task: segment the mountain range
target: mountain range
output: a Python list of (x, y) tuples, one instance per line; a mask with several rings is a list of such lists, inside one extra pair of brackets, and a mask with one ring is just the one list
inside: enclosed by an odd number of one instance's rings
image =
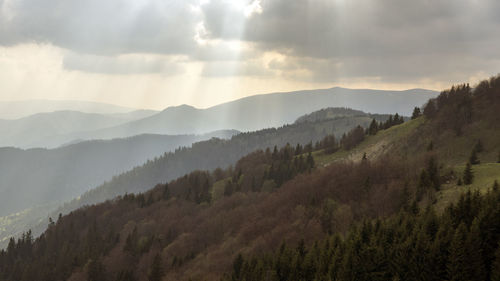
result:
[[(0, 185), (1, 190), (9, 190), (8, 186), (20, 186), (16, 191), (12, 190), (11, 211), (14, 206), (27, 207), (27, 209), (15, 209), (16, 213), (4, 213), (0, 220), (0, 245), (4, 244), (7, 238), (30, 229), (37, 235), (46, 228), (47, 217), (57, 217), (59, 213), (65, 214), (83, 206), (95, 204), (122, 194), (142, 192), (151, 188), (159, 182), (166, 182), (196, 170), (223, 168), (234, 165), (239, 158), (255, 150), (282, 146), (287, 143), (300, 144), (314, 143), (331, 133), (339, 138), (352, 128), (359, 125), (366, 127), (375, 119), (382, 122), (388, 119), (388, 115), (372, 115), (356, 110), (341, 108), (329, 108), (319, 112), (329, 112), (328, 116), (318, 117), (312, 122), (297, 122), (277, 128), (268, 128), (257, 131), (237, 134), (233, 131), (228, 131), (225, 139), (224, 131), (210, 135), (220, 137), (194, 143), (171, 152), (161, 153), (162, 149), (166, 151), (186, 138), (172, 136), (146, 135), (125, 139), (116, 139), (108, 141), (88, 141), (53, 150), (31, 149), (23, 158), (20, 150), (14, 155), (2, 154), (0, 148), (0, 157), (11, 163), (22, 163), (29, 158), (35, 159), (22, 172), (28, 176), (20, 177), (20, 172), (0, 168), (6, 174), (0, 174), (0, 178), (10, 179), (12, 184)], [(139, 160), (152, 159), (119, 175), (116, 168), (130, 162), (128, 158), (135, 155)], [(54, 160), (49, 163), (64, 173), (58, 177), (54, 169), (49, 167), (42, 170), (43, 173), (29, 173), (40, 161), (48, 158)], [(74, 199), (65, 203), (48, 200), (53, 194), (57, 194), (56, 198), (70, 194), (74, 194)], [(58, 180), (56, 184), (42, 184), (37, 191), (30, 190), (34, 182), (44, 182)], [(163, 149), (152, 137), (163, 140)], [(84, 189), (76, 189), (82, 183), (87, 183)], [(33, 203), (34, 198), (39, 207), (32, 209)], [(75, 194), (78, 190), (82, 192), (77, 198)], [(46, 196), (43, 202), (39, 200), (42, 195)], [(17, 193), (17, 190), (25, 190), (23, 193)], [(71, 158), (72, 154), (79, 158)], [(42, 158), (39, 152), (44, 152)]]
[(0, 205), (0, 215), (4, 216), (31, 207), (60, 202), (71, 199), (100, 184), (116, 175), (124, 172), (144, 163), (149, 160), (183, 146), (189, 146), (193, 143), (215, 137), (223, 139), (229, 138), (239, 132), (233, 131), (219, 131), (208, 134), (200, 135), (140, 135), (123, 139), (86, 141), (54, 149), (44, 149), (38, 148), (26, 150), (6, 147), (0, 149), (0, 198), (4, 199)]
[(0, 101), (0, 119), (9, 119), (9, 120), (22, 118), (39, 113), (45, 113), (57, 111), (77, 111), (86, 113), (109, 114), (114, 114), (127, 113), (138, 109), (119, 106), (110, 104), (96, 102), (69, 100), (21, 100), (19, 101)]
[[(41, 147), (52, 148), (69, 143), (85, 140), (122, 138), (143, 134), (165, 134), (169, 135), (188, 134), (202, 134), (220, 130), (232, 129), (245, 132), (280, 126), (293, 123), (299, 116), (328, 107), (348, 107), (372, 113), (410, 115), (414, 106), (420, 106), (430, 98), (435, 97), (438, 93), (434, 91), (419, 89), (414, 89), (402, 91), (391, 91), (360, 89), (337, 88), (256, 95), (229, 102), (204, 109), (200, 109), (186, 105), (169, 107), (160, 112), (150, 111), (135, 111), (128, 113), (99, 115), (70, 112), (66, 111), (40, 114), (18, 120), (4, 120), (0, 122), (0, 133), (4, 136), (0, 140), (0, 146), (13, 146), (22, 148)], [(111, 108), (110, 110), (125, 110)]]
[(110, 127), (129, 122), (137, 119), (141, 119), (152, 115), (157, 112), (148, 110), (137, 110), (131, 112), (108, 114), (88, 113), (76, 111), (57, 111), (53, 112), (39, 113), (18, 119), (10, 120), (0, 120), (0, 147), (13, 146), (20, 148), (34, 148), (38, 147), (49, 148), (53, 148), (73, 142), (80, 141), (71, 135), (77, 132), (90, 131)]
[[(500, 275), (500, 186), (500, 130), (498, 110), (500, 103), (500, 77), (494, 77), (471, 89), (468, 84), (456, 86), (431, 99), (406, 122), (400, 118), (389, 118), (387, 122), (371, 122), (368, 130), (356, 125), (340, 137), (324, 132), (335, 127), (331, 122), (357, 117), (333, 117), (331, 109), (298, 118), (299, 122), (279, 128), (239, 134), (226, 141), (214, 139), (169, 153), (121, 175), (90, 193), (105, 195), (109, 191), (122, 193), (102, 203), (88, 205), (47, 221), (47, 230), (35, 240), (30, 231), (8, 242), (7, 250), (0, 253), (0, 278), (7, 280), (224, 280), (497, 280)], [(169, 168), (176, 168), (183, 159), (200, 166), (243, 153), (238, 149), (266, 145), (269, 141), (284, 144), (280, 147), (252, 150), (227, 168), (194, 171), (166, 181)], [(325, 133), (325, 137), (314, 143), (300, 144), (315, 134)]]

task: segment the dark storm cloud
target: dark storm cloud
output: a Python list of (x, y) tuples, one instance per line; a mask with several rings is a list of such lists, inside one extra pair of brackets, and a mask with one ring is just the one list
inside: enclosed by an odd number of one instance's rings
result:
[[(437, 76), (447, 79), (461, 78), (478, 72), (497, 73), (500, 60), (500, 0), (303, 0), (258, 0), (263, 11), (249, 15), (242, 12), (241, 5), (233, 5), (238, 0), (212, 0), (200, 7), (198, 0), (143, 0), (85, 0), (0, 0), (0, 45), (9, 45), (30, 42), (46, 42), (81, 53), (109, 56), (131, 53), (148, 53), (184, 56), (194, 61), (209, 61), (202, 75), (212, 76), (232, 72), (224, 70), (224, 64), (234, 68), (230, 62), (217, 65), (214, 61), (242, 61), (242, 68), (255, 69), (239, 73), (279, 73), (285, 76), (300, 69), (309, 71), (316, 81), (332, 81), (344, 77), (378, 77), (384, 81), (398, 82)], [(286, 62), (267, 64), (270, 71), (260, 70), (247, 61), (258, 57), (266, 51), (274, 51), (286, 55)], [(253, 50), (235, 51), (223, 45), (199, 44), (195, 41), (203, 21), (203, 40), (220, 42), (238, 39), (247, 43)], [(66, 67), (93, 69), (94, 65), (67, 62)], [(163, 67), (151, 65), (137, 68), (154, 71)], [(244, 5), (252, 4), (255, 0), (239, 0)], [(110, 61), (107, 68), (114, 69)]]
[(445, 80), (454, 79), (467, 79), (469, 75), (483, 71), (492, 74), (498, 73), (500, 66), (500, 54), (497, 50), (500, 45), (500, 1), (492, 0), (434, 0), (414, 1), (392, 0), (360, 0), (356, 1), (338, 0), (300, 0), (296, 1), (280, 0), (261, 0), (262, 13), (254, 15), (246, 21), (243, 37), (236, 28), (226, 27), (227, 9), (222, 9), (224, 0), (214, 0), (204, 8), (205, 23), (209, 34), (215, 38), (233, 39), (238, 38), (254, 43), (263, 51), (277, 51), (288, 55), (288, 66), (305, 68), (313, 73), (313, 80), (322, 81), (334, 81), (339, 78), (360, 77), (377, 77), (386, 82), (406, 82), (438, 76)]
[[(234, 39), (238, 38), (259, 43), (264, 50), (279, 50), (299, 56), (319, 57), (323, 58), (334, 57), (365, 56), (406, 56), (406, 55), (456, 51), (463, 52), (472, 49), (484, 49), (480, 42), (485, 41), (499, 43), (495, 32), (500, 31), (499, 19), (500, 7), (496, 0), (475, 1), (469, 0), (428, 0), (420, 1), (398, 0), (359, 0), (355, 1), (339, 0), (299, 0), (295, 1), (283, 0), (262, 0), (261, 4), (263, 12), (255, 15), (247, 20), (243, 38), (236, 28), (227, 25), (227, 13), (231, 10), (224, 7), (225, 0), (214, 0), (203, 8), (207, 29), (214, 38)], [(231, 21), (238, 21), (237, 17), (233, 16)], [(490, 52), (496, 48), (489, 48)]]

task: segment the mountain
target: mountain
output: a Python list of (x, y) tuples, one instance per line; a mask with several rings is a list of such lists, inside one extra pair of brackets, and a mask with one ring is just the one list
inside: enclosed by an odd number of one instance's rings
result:
[(74, 139), (89, 139), (94, 138), (105, 139), (117, 137), (125, 137), (144, 133), (167, 134), (179, 134), (202, 133), (225, 129), (233, 129), (241, 131), (253, 131), (265, 128), (276, 127), (294, 122), (299, 116), (328, 107), (347, 107), (373, 113), (410, 115), (414, 107), (421, 105), (430, 98), (435, 97), (438, 93), (430, 90), (416, 89), (401, 91), (392, 91), (334, 88), (329, 89), (302, 91), (251, 96), (205, 109), (199, 109), (186, 105), (171, 107), (149, 117), (113, 127), (74, 135)]
[[(287, 142), (305, 144), (311, 142), (315, 143), (330, 133), (339, 137), (354, 127), (359, 125), (366, 127), (372, 122), (372, 115), (358, 111), (349, 110), (357, 114), (353, 116), (342, 116), (332, 119), (318, 120), (306, 123), (297, 123), (276, 128), (270, 128), (257, 131), (238, 134), (227, 140), (212, 139), (195, 143), (190, 147), (176, 149), (175, 152), (153, 155), (158, 157), (142, 165), (115, 177), (62, 206), (54, 211), (57, 206), (49, 205), (41, 213), (40, 209), (32, 209), (24, 210), (18, 215), (8, 217), (9, 225), (3, 225), (0, 217), (0, 242), (13, 235), (29, 229), (38, 234), (45, 229), (47, 216), (57, 217), (59, 213), (65, 214), (82, 206), (94, 204), (127, 193), (142, 192), (151, 188), (159, 182), (167, 182), (195, 170), (211, 170), (219, 167), (225, 168), (236, 163), (239, 158), (257, 149), (263, 149), (284, 146)], [(389, 115), (380, 115), (378, 121), (384, 121), (388, 119)], [(92, 161), (90, 155), (87, 161)]]
[(110, 114), (103, 114), (87, 113), (75, 111), (59, 111), (47, 113), (39, 113), (22, 118), (13, 120), (0, 120), (0, 134), (2, 137), (0, 140), (0, 147), (4, 147), (9, 146), (21, 148), (32, 148), (36, 147), (53, 148), (75, 140), (72, 136), (75, 132), (88, 131), (115, 126), (121, 124), (149, 116), (155, 113), (154, 111), (141, 110), (129, 112)]
[[(386, 121), (390, 117), (386, 114), (378, 114), (366, 113), (362, 111), (348, 108), (337, 108), (329, 107), (310, 113), (311, 114), (306, 114), (298, 118), (294, 123), (314, 122), (334, 119), (348, 117), (356, 117), (363, 116), (374, 119), (377, 121)], [(408, 120), (408, 117), (403, 117), (403, 119)], [(397, 117), (395, 114), (395, 118), (399, 118), (399, 113)]]
[(328, 107), (348, 107), (374, 113), (409, 115), (415, 106), (421, 106), (429, 97), (434, 97), (437, 93), (429, 90), (415, 89), (403, 91), (390, 91), (335, 88), (329, 89), (302, 91), (251, 96), (205, 109), (199, 109), (186, 105), (170, 107), (160, 112), (149, 110), (140, 110), (132, 111), (126, 108), (98, 103), (70, 101), (42, 101), (0, 102), (0, 117), (9, 118), (14, 116), (12, 112), (19, 112), (19, 117), (32, 112), (36, 114), (13, 120), (0, 120), (0, 146), (11, 146), (21, 148), (33, 148), (37, 147), (52, 148), (87, 140), (122, 138), (143, 134), (177, 135), (182, 134), (203, 134), (219, 130), (234, 129), (240, 131), (252, 131), (293, 123), (299, 116)]
[(87, 141), (54, 149), (42, 149), (38, 148), (25, 150), (13, 148), (0, 148), (0, 198), (8, 198), (8, 200), (3, 200), (0, 206), (0, 215), (3, 216), (35, 206), (62, 202), (73, 198), (111, 178), (115, 175), (124, 172), (144, 163), (148, 160), (183, 146), (188, 146), (195, 142), (212, 138), (228, 138), (235, 134), (235, 131), (220, 131), (209, 134), (203, 135), (179, 135), (175, 136), (163, 135), (141, 135), (123, 139)]
[(103, 103), (82, 101), (62, 100), (25, 100), (23, 101), (0, 101), (0, 119), (17, 119), (29, 116), (34, 114), (58, 111), (78, 111), (88, 113), (107, 114), (132, 112), (136, 109), (107, 104)]
[[(279, 149), (257, 150), (239, 159), (233, 167), (211, 171), (194, 171), (167, 183), (161, 181), (151, 190), (138, 194), (125, 194), (100, 204), (86, 206), (49, 223), (48, 230), (35, 241), (30, 231), (17, 241), (10, 240), (8, 250), (0, 254), (0, 278), (10, 280), (204, 280), (496, 280), (500, 272), (500, 186), (499, 132), (500, 76), (481, 83), (473, 90), (465, 84), (442, 92), (437, 98), (430, 99), (423, 109), (423, 115), (401, 124), (394, 123), (368, 131), (356, 127), (339, 140), (328, 135), (315, 145), (285, 145)], [(462, 181), (465, 177), (472, 169), (473, 183)], [(304, 121), (290, 126), (305, 126), (313, 123)]]

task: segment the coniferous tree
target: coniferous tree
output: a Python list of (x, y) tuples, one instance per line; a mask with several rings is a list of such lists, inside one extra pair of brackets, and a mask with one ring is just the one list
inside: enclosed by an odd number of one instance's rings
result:
[(419, 107), (415, 107), (413, 111), (411, 119), (412, 119), (412, 120), (417, 118), (421, 116), (421, 111)]
[(466, 250), (465, 245), (467, 234), (467, 229), (464, 223), (461, 223), (456, 230), (450, 245), (449, 260), (447, 266), (448, 275), (450, 281), (469, 281), (469, 277), (466, 271), (467, 265), (467, 254)]
[(373, 135), (377, 134), (378, 130), (379, 130), (379, 126), (376, 120), (374, 119), (372, 119), (372, 121), (368, 129), (368, 133), (369, 135)]
[(233, 273), (232, 280), (240, 280), (241, 275), (242, 271), (243, 264), (244, 262), (243, 258), (241, 254), (238, 254), (233, 263)]
[(492, 265), (491, 278), (492, 281), (500, 281), (500, 241), (499, 241), (496, 252), (495, 253), (495, 259)]
[(436, 158), (434, 156), (429, 158), (427, 165), (427, 172), (430, 180), (432, 184), (432, 186), (435, 190), (439, 190), (441, 185), (440, 179), (439, 170)]
[(474, 150), (478, 153), (480, 153), (484, 151), (484, 147), (480, 138), (476, 143), (474, 147)]
[(466, 239), (465, 243), (465, 247), (467, 256), (466, 273), (468, 280), (487, 280), (486, 275), (486, 269), (482, 253), (483, 251), (481, 243), (481, 233), (479, 221), (476, 217), (472, 223), (471, 227)]
[(133, 272), (128, 270), (123, 270), (125, 271), (120, 271), (117, 276), (115, 280), (116, 281), (135, 281), (137, 280), (135, 277)]
[(466, 165), (463, 176), (463, 181), (465, 185), (469, 185), (472, 184), (474, 176), (473, 173), (472, 168), (470, 163), (468, 162)]
[(469, 162), (471, 165), (475, 165), (480, 164), (480, 161), (477, 155), (477, 153), (476, 149), (473, 149), (469, 158)]
[(148, 275), (148, 280), (151, 281), (161, 281), (162, 278), (164, 274), (163, 268), (161, 264), (161, 258), (160, 254), (157, 254), (154, 259), (151, 265), (150, 271)]
[(436, 100), (431, 98), (425, 106), (423, 111), (423, 115), (427, 117), (427, 118), (431, 118), (435, 117), (437, 113)]
[(106, 276), (105, 269), (100, 259), (92, 259), (88, 262), (87, 267), (87, 280), (90, 281), (104, 281), (106, 280)]
[(315, 167), (315, 162), (311, 152), (309, 152), (307, 158), (307, 163), (309, 171)]

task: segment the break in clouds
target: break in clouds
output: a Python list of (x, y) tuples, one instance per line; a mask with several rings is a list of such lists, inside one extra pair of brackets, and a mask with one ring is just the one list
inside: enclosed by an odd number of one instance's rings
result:
[(347, 78), (354, 79), (373, 78), (388, 82), (406, 82), (429, 78), (446, 80), (463, 79), (479, 73), (495, 74), (500, 61), (500, 53), (494, 48), (500, 44), (500, 2), (493, 0), (437, 0), (430, 1), (372, 0), (299, 0), (295, 1), (283, 0), (240, 1), (228, 0), (142, 0), (85, 0), (0, 0), (0, 45), (10, 47), (26, 43), (39, 43), (50, 44), (66, 50), (63, 65), (66, 69), (111, 74), (150, 73), (181, 74), (184, 70), (183, 65), (194, 62), (203, 63), (202, 76), (215, 77), (234, 75), (271, 77), (276, 76), (293, 79), (309, 79), (326, 82)]

